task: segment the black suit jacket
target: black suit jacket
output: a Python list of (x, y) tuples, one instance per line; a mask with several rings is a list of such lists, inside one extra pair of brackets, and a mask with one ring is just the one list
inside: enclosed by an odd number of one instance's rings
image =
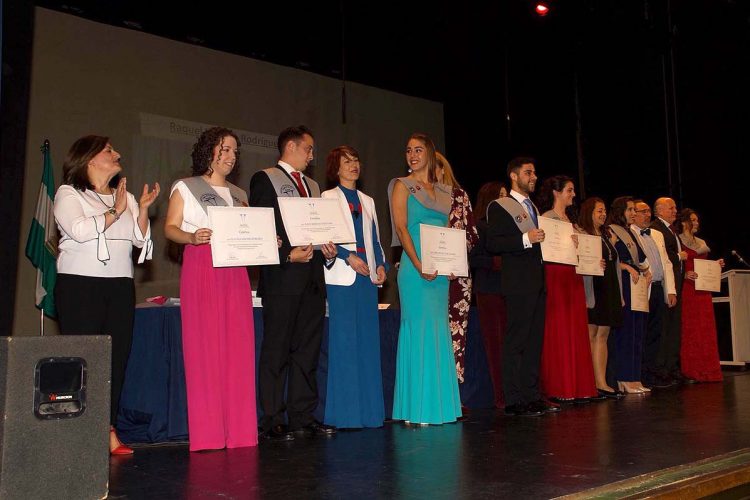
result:
[(479, 238), (478, 242), (469, 253), (469, 263), (472, 269), (473, 286), (473, 290), (478, 293), (495, 294), (501, 294), (501, 273), (500, 269), (496, 264), (496, 259), (499, 260), (502, 258), (488, 252), (486, 247), (487, 235), (487, 223), (483, 218), (475, 222)]
[(650, 226), (651, 228), (660, 232), (663, 236), (668, 257), (672, 264), (675, 280), (675, 284), (677, 292), (681, 290), (682, 286), (684, 269), (683, 268), (682, 262), (679, 257), (679, 249), (676, 235), (657, 217), (652, 222)]
[[(271, 295), (298, 295), (303, 293), (312, 282), (325, 295), (326, 291), (324, 273), (324, 267), (325, 259), (320, 250), (314, 250), (312, 259), (307, 263), (291, 263), (286, 261), (292, 249), (281, 217), (276, 193), (269, 177), (263, 170), (254, 174), (250, 181), (249, 200), (249, 205), (257, 207), (269, 207), (274, 209), (276, 230), (282, 241), (282, 245), (279, 249), (280, 265), (274, 265), (260, 266), (260, 275), (258, 289), (258, 296)], [(293, 179), (289, 176), (290, 182), (294, 183)], [(286, 173), (281, 167), (277, 166), (281, 170)], [(306, 185), (309, 193), (310, 188)]]
[(510, 214), (497, 203), (491, 203), (488, 212), (488, 218), (487, 237), (485, 247), (491, 254), (499, 254), (503, 256), (501, 284), (500, 290), (504, 296), (536, 293), (544, 289), (544, 272), (541, 255), (541, 246), (537, 243), (526, 249), (523, 244), (523, 234), (519, 229)]

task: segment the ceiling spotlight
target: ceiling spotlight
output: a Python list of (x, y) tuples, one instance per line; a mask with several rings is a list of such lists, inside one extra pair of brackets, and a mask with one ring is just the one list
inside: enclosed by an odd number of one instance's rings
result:
[(542, 2), (538, 2), (535, 6), (534, 10), (535, 10), (536, 14), (543, 17), (547, 15), (549, 13), (550, 9), (548, 5), (546, 3)]

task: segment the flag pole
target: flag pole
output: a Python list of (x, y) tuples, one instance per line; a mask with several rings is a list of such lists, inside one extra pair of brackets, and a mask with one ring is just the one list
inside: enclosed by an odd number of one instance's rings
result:
[[(49, 139), (45, 139), (41, 149), (42, 149), (43, 158), (44, 157), (49, 154), (50, 147), (50, 143)], [(40, 336), (43, 337), (44, 335), (44, 310), (40, 308)]]

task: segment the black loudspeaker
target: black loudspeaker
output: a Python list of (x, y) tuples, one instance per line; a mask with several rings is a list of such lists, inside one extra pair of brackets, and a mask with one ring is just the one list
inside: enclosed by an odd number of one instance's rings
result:
[(19, 337), (0, 337), (0, 499), (102, 499), (108, 495), (111, 340), (109, 336), (73, 336)]

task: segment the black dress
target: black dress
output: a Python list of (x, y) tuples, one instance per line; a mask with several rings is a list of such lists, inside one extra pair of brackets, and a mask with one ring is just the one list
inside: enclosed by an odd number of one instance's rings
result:
[(593, 276), (593, 285), (595, 300), (595, 306), (588, 309), (588, 323), (599, 326), (619, 327), (622, 323), (622, 305), (616, 257), (617, 253), (615, 249), (604, 235), (602, 235), (602, 255), (606, 262), (604, 276)]

